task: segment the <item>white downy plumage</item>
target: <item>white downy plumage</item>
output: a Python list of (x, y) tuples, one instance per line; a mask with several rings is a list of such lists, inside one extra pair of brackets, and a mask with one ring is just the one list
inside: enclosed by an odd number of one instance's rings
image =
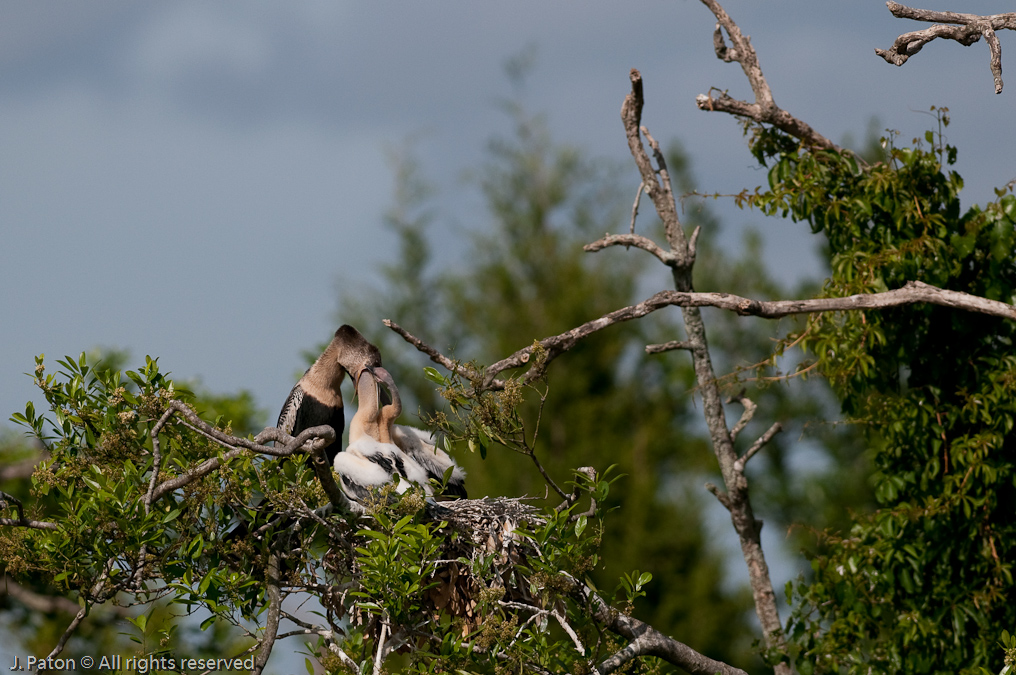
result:
[(429, 496), (432, 492), (428, 480), (428, 474), (421, 465), (408, 456), (391, 441), (393, 422), (402, 406), (381, 405), (377, 372), (381, 372), (390, 380), (390, 375), (382, 368), (365, 367), (355, 376), (357, 396), (359, 400), (357, 412), (350, 423), (349, 442), (344, 452), (338, 453), (332, 465), (341, 478), (340, 486), (352, 502), (354, 509), (362, 511), (364, 502), (371, 489), (395, 481), (397, 492), (402, 493), (409, 489), (412, 483), (420, 484)]

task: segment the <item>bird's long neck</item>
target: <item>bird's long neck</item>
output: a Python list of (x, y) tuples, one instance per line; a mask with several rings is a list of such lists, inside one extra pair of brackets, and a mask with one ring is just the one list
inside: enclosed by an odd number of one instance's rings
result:
[(380, 441), (386, 443), (393, 443), (393, 428), (395, 420), (399, 417), (402, 411), (402, 406), (399, 392), (390, 377), (385, 380), (392, 402), (381, 408), (379, 424)]
[(357, 394), (358, 400), (357, 411), (350, 423), (349, 436), (349, 444), (353, 443), (365, 436), (369, 436), (375, 440), (381, 441), (379, 399), (377, 381), (369, 371), (365, 371), (360, 374), (357, 384)]
[(339, 346), (334, 339), (304, 376), (301, 383), (304, 390), (312, 395), (323, 404), (335, 407), (342, 407), (343, 403), (340, 386), (347, 371), (338, 362), (337, 358)]

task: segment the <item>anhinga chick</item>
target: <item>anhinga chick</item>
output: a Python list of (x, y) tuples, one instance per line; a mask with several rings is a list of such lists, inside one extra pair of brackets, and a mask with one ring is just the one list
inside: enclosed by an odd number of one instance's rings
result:
[(466, 499), (467, 495), (464, 484), (465, 472), (448, 454), (434, 445), (432, 435), (414, 427), (393, 424), (403, 410), (398, 390), (389, 372), (385, 368), (374, 368), (378, 380), (386, 386), (393, 402), (381, 409), (382, 440), (393, 443), (406, 455), (422, 467), (430, 479), (442, 482), (448, 469), (453, 468), (443, 494)]
[(358, 404), (357, 411), (350, 423), (349, 442), (344, 452), (337, 454), (333, 462), (333, 467), (340, 477), (340, 485), (356, 510), (361, 510), (372, 488), (395, 482), (398, 493), (402, 493), (409, 489), (412, 482), (422, 485), (427, 495), (431, 494), (427, 473), (415, 461), (408, 457), (393, 444), (381, 439), (390, 437), (391, 420), (389, 406), (383, 403), (376, 373), (385, 369), (365, 366), (355, 377)]

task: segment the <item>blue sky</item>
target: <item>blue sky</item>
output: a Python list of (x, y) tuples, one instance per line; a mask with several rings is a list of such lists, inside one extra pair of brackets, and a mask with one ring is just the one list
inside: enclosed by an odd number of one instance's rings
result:
[[(523, 96), (529, 110), (545, 113), (555, 138), (619, 162), (628, 157), (618, 113), (632, 66), (641, 69), (646, 83), (645, 122), (660, 141), (679, 138), (691, 155), (702, 191), (729, 193), (764, 183), (732, 117), (696, 110), (694, 97), (715, 87), (743, 99), (751, 93), (739, 66), (718, 62), (712, 51), (713, 16), (694, 0), (627, 2), (324, 2), (88, 1), (69, 3), (5, 0), (0, 6), (0, 315), (4, 320), (0, 367), (0, 420), (36, 396), (26, 373), (40, 352), (53, 359), (101, 345), (129, 348), (137, 362), (149, 353), (181, 379), (199, 377), (212, 391), (252, 390), (260, 406), (274, 414), (303, 364), (299, 352), (325, 340), (334, 329), (339, 287), (352, 282), (370, 285), (394, 241), (381, 226), (381, 214), (392, 201), (392, 177), (383, 153), (413, 136), (428, 177), (440, 187), (439, 206), (469, 228), (483, 228), (483, 218), (460, 175), (482, 158), (487, 140), (510, 129), (496, 102), (511, 92), (502, 65), (531, 45), (538, 57)], [(910, 137), (923, 135), (931, 104), (952, 109), (948, 140), (959, 147), (967, 203), (990, 199), (993, 187), (1016, 178), (1016, 136), (1010, 132), (1016, 83), (994, 96), (986, 46), (935, 42), (900, 69), (874, 56), (874, 47), (887, 48), (899, 33), (924, 26), (893, 18), (880, 0), (728, 2), (724, 6), (751, 38), (779, 104), (838, 142), (848, 133), (861, 139), (872, 117)], [(737, 247), (741, 229), (748, 224), (762, 231), (770, 265), (791, 279), (820, 270), (807, 227), (742, 212), (721, 203), (725, 243)], [(461, 234), (447, 227), (438, 246), (445, 264), (455, 264)], [(1001, 12), (998, 3), (964, 0), (964, 12)], [(631, 168), (631, 194), (639, 182)]]
[[(482, 156), (487, 139), (509, 128), (495, 101), (511, 92), (502, 69), (506, 59), (535, 44), (538, 62), (524, 94), (529, 109), (546, 113), (555, 138), (622, 162), (628, 156), (618, 115), (631, 67), (641, 68), (646, 81), (646, 123), (660, 140), (680, 138), (691, 154), (703, 191), (732, 192), (764, 182), (764, 173), (753, 167), (733, 119), (696, 110), (694, 96), (716, 86), (742, 98), (751, 94), (738, 66), (719, 62), (711, 51), (712, 16), (697, 2), (346, 3), (83, 2), (71, 5), (9, 0), (0, 6), (0, 267), (3, 271), (0, 310), (7, 326), (0, 356), (0, 407), (5, 417), (34, 395), (27, 372), (36, 353), (52, 358), (102, 345), (129, 347), (136, 359), (153, 354), (179, 378), (199, 377), (214, 391), (252, 390), (264, 408), (275, 409), (302, 363), (298, 352), (324, 340), (334, 328), (338, 285), (353, 280), (369, 284), (392, 241), (379, 219), (391, 199), (392, 180), (383, 149), (422, 134), (416, 150), (431, 179), (443, 188), (438, 203), (469, 227), (483, 227), (459, 176)], [(893, 19), (881, 2), (738, 2), (726, 7), (752, 39), (779, 104), (838, 141), (846, 132), (861, 138), (871, 118), (916, 137), (932, 120), (919, 112), (940, 104), (953, 109), (949, 139), (960, 146), (968, 199), (990, 198), (992, 187), (1016, 177), (1012, 134), (998, 133), (1013, 109), (1016, 84), (999, 96), (993, 95), (986, 47), (934, 42), (902, 68), (887, 65), (872, 53), (917, 24)], [(762, 230), (773, 265), (793, 275), (816, 270), (807, 228), (722, 207), (731, 246), (745, 222)], [(449, 232), (440, 247), (454, 265), (458, 242)], [(989, 11), (989, 3), (969, 3), (967, 11)]]

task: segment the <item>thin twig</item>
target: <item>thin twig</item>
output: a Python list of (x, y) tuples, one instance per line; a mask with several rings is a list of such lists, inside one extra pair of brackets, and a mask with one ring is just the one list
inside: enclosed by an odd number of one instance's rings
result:
[(381, 627), (379, 635), (375, 660), (374, 664), (373, 675), (381, 675), (382, 671), (383, 652), (386, 636), (386, 632), (388, 629), (388, 622), (386, 618), (382, 616), (381, 621)]
[(638, 213), (640, 200), (645, 187), (645, 183), (640, 183), (632, 208), (629, 234), (634, 236), (635, 224)]
[[(525, 623), (528, 623), (538, 616), (548, 616), (552, 617), (558, 621), (562, 628), (569, 636), (572, 640), (579, 654), (585, 655), (585, 648), (576, 633), (567, 622), (565, 618), (555, 609), (551, 610), (544, 609), (520, 602), (498, 600), (498, 604), (504, 607), (530, 612), (533, 612), (533, 616)], [(521, 630), (527, 625), (524, 623), (517, 633), (516, 638), (521, 634)]]
[(719, 502), (729, 511), (731, 507), (730, 499), (720, 488), (711, 482), (707, 482), (704, 487), (716, 497)]
[(626, 235), (617, 235), (607, 234), (601, 239), (585, 245), (582, 249), (587, 252), (595, 252), (611, 246), (625, 246), (626, 249), (631, 246), (647, 251), (666, 265), (671, 266), (677, 265), (677, 257), (672, 253), (662, 248), (650, 239), (641, 235), (630, 234)]
[[(467, 380), (474, 381), (480, 379), (481, 374), (473, 369), (464, 366), (445, 356), (423, 341), (413, 335), (391, 320), (385, 319), (383, 324), (398, 334), (406, 341), (430, 357), (432, 361), (440, 365), (450, 372), (455, 372)], [(504, 385), (502, 381), (496, 380), (494, 389), (503, 389)]]
[(692, 344), (686, 341), (670, 341), (660, 344), (651, 344), (646, 346), (645, 350), (647, 354), (656, 354), (674, 350), (692, 350)]
[(736, 471), (743, 473), (746, 463), (774, 437), (778, 433), (782, 430), (782, 425), (777, 421), (758, 439), (753, 444), (742, 456), (735, 461), (734, 467)]
[(730, 432), (730, 437), (732, 442), (736, 439), (738, 435), (747, 425), (752, 419), (757, 408), (757, 404), (746, 397), (743, 391), (735, 397), (728, 399), (727, 403), (731, 403), (736, 400), (742, 405), (744, 409), (741, 417)]

